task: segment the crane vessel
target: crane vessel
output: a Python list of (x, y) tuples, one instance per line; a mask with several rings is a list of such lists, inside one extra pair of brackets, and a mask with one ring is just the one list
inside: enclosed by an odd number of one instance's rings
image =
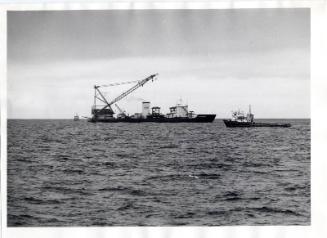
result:
[[(110, 123), (119, 122), (127, 122), (131, 123), (150, 122), (167, 123), (190, 122), (196, 122), (200, 123), (209, 122), (213, 122), (216, 116), (215, 114), (196, 114), (192, 111), (189, 111), (187, 105), (178, 104), (175, 106), (169, 108), (170, 112), (166, 114), (161, 114), (159, 106), (150, 107), (150, 102), (146, 101), (142, 101), (142, 112), (130, 116), (116, 104), (116, 103), (124, 98), (139, 88), (144, 86), (148, 82), (157, 79), (158, 74), (154, 74), (142, 80), (125, 82), (119, 83), (114, 83), (107, 85), (94, 85), (94, 104), (91, 111), (92, 117), (88, 121), (93, 123), (102, 122)], [(109, 102), (100, 89), (102, 87), (106, 87), (119, 85), (124, 84), (131, 84), (134, 83), (134, 86), (130, 88)], [(112, 107), (114, 104), (119, 113), (116, 114)], [(99, 100), (103, 104), (99, 105)]]

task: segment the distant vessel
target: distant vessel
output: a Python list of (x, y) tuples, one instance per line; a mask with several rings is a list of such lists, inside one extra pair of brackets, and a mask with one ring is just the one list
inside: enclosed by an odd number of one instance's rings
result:
[(74, 119), (74, 121), (79, 121), (79, 117), (78, 114), (75, 114)]
[(223, 120), (227, 128), (228, 127), (291, 127), (291, 124), (289, 123), (264, 123), (254, 122), (254, 116), (251, 112), (251, 105), (249, 105), (249, 111), (245, 116), (244, 112), (240, 111), (241, 110), (232, 112), (232, 118), (227, 120), (228, 119), (225, 119)]
[[(134, 122), (138, 123), (143, 122), (175, 123), (182, 122), (197, 122), (201, 123), (206, 122), (213, 122), (216, 116), (215, 114), (196, 114), (192, 111), (188, 111), (188, 105), (177, 104), (176, 106), (170, 107), (170, 112), (166, 114), (162, 114), (160, 111), (161, 108), (157, 106), (150, 108), (150, 102), (146, 101), (142, 102), (142, 112), (130, 116), (117, 105), (116, 103), (134, 91), (148, 82), (156, 80), (157, 74), (154, 74), (144, 79), (139, 81), (135, 81), (112, 84), (99, 86), (94, 86), (95, 91), (94, 98), (94, 104), (91, 111), (92, 117), (88, 121), (93, 123), (100, 122), (114, 123), (115, 122)], [(130, 83), (136, 83), (133, 87), (126, 91), (111, 101), (107, 101), (103, 94), (99, 89), (100, 87), (109, 86), (114, 86), (122, 84), (127, 84)], [(119, 113), (115, 118), (114, 115), (115, 113), (112, 108), (111, 105), (115, 105), (119, 112)], [(105, 104), (103, 105), (97, 105), (98, 100)]]

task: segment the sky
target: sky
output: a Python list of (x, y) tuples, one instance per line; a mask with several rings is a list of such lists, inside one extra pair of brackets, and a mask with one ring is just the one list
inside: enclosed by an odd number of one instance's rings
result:
[[(72, 118), (75, 113), (84, 116), (90, 116), (93, 99), (93, 85), (98, 85), (143, 79), (154, 73), (159, 73), (158, 79), (145, 85), (117, 104), (131, 114), (141, 111), (141, 104), (143, 100), (151, 102), (151, 106), (161, 106), (163, 114), (168, 112), (168, 108), (181, 100), (189, 105), (189, 109), (199, 113), (216, 113), (218, 118), (230, 117), (231, 111), (237, 109), (247, 110), (249, 103), (256, 118), (310, 118), (310, 9), (240, 9), (218, 10), (117, 10), (95, 11), (42, 11), (8, 12), (8, 118)], [(116, 87), (102, 88), (109, 101), (133, 85), (125, 85)]]

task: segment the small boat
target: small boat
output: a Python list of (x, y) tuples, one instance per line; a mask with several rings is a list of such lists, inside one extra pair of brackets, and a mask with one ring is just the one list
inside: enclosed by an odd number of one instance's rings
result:
[(232, 112), (232, 118), (230, 119), (225, 119), (223, 120), (226, 127), (291, 127), (291, 124), (289, 123), (264, 123), (254, 122), (254, 116), (251, 112), (251, 105), (249, 105), (249, 111), (245, 116), (244, 112), (240, 111), (240, 110)]
[(75, 121), (79, 121), (79, 116), (76, 114), (75, 113), (74, 120)]

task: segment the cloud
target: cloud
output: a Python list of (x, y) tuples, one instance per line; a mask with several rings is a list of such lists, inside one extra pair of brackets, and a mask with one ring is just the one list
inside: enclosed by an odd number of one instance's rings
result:
[(249, 54), (268, 51), (291, 49), (308, 49), (310, 45), (310, 9), (233, 9), (191, 10), (187, 9), (165, 10), (144, 10), (104, 11), (17, 11), (8, 13), (8, 60), (28, 62), (33, 59), (40, 59), (46, 62), (69, 60), (112, 58), (113, 59), (129, 57), (185, 57), (213, 55), (221, 55), (222, 58), (231, 54), (241, 52)]
[(34, 61), (27, 63), (15, 63), (9, 64), (8, 71), (13, 80), (27, 80), (31, 83), (59, 86), (59, 81), (63, 86), (67, 83), (71, 84), (74, 81), (79, 84), (90, 83), (105, 84), (111, 82), (117, 82), (142, 79), (148, 75), (156, 72), (164, 76), (171, 78), (186, 78), (211, 79), (215, 80), (233, 78), (245, 79), (253, 77), (261, 77), (266, 78), (270, 77), (301, 78), (308, 79), (309, 75), (309, 52), (305, 50), (290, 49), (288, 50), (263, 52), (248, 54), (241, 53), (217, 56), (199, 57), (129, 57), (113, 59), (98, 59), (79, 61), (57, 61), (49, 63), (45, 62)]
[[(218, 10), (183, 10), (93, 11), (28, 11), (8, 13), (8, 117), (27, 118), (71, 118), (75, 112), (89, 116), (93, 98), (93, 86), (111, 83), (143, 79), (153, 73), (159, 73), (159, 79), (139, 89), (118, 104), (132, 113), (140, 110), (140, 102), (137, 98), (148, 100), (157, 105), (167, 108), (181, 97), (190, 103), (190, 108), (198, 112), (216, 112), (219, 116), (242, 104), (253, 104), (259, 115), (267, 117), (305, 117), (309, 116), (310, 40), (310, 9), (240, 9)], [(105, 89), (111, 99), (127, 89), (130, 85)]]
[[(272, 108), (259, 107), (263, 116), (278, 116), (278, 111), (270, 113), (278, 108), (281, 116), (290, 117), (307, 117), (309, 113), (309, 59), (307, 51), (291, 49), (287, 51), (276, 51), (257, 53), (250, 55), (240, 53), (226, 56), (194, 57), (131, 57), (112, 59), (52, 62), (52, 63), (32, 61), (28, 63), (9, 63), (8, 73), (9, 117), (68, 118), (75, 112), (79, 112), (84, 115), (89, 115), (93, 97), (93, 84), (97, 85), (142, 79), (153, 73), (159, 73), (158, 80), (143, 87), (118, 104), (125, 109), (132, 112), (138, 111), (140, 106), (136, 97), (151, 101), (155, 104), (168, 108), (180, 98), (186, 99), (193, 110), (200, 112), (204, 110), (221, 114), (246, 100), (246, 103), (265, 103)], [(125, 85), (122, 87), (110, 89), (110, 97), (117, 96), (132, 85)], [(290, 104), (294, 105), (291, 110), (286, 110)]]

